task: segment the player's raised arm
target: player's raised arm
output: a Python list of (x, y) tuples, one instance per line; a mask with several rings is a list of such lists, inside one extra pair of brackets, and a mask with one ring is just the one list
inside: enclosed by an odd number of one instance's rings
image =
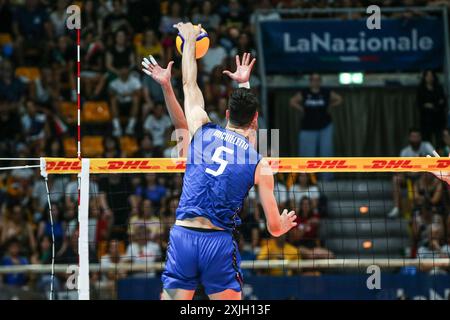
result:
[(180, 157), (186, 157), (188, 148), (189, 140), (188, 127), (186, 118), (181, 106), (176, 97), (171, 82), (171, 69), (174, 61), (170, 61), (165, 69), (160, 66), (151, 54), (148, 58), (144, 58), (142, 62), (143, 67), (142, 71), (151, 77), (161, 85), (166, 105), (172, 122), (176, 130), (175, 132), (178, 145), (178, 152)]
[(180, 34), (184, 41), (182, 59), (182, 73), (185, 113), (190, 134), (194, 135), (198, 128), (211, 121), (204, 109), (205, 105), (203, 95), (197, 83), (197, 64), (195, 54), (196, 39), (201, 30), (201, 24), (196, 28), (190, 23), (179, 23), (173, 26), (178, 29)]
[(224, 70), (223, 73), (238, 83), (240, 87), (250, 88), (249, 82), (251, 74), (252, 69), (257, 59), (253, 58), (250, 62), (251, 54), (249, 53), (243, 53), (241, 60), (237, 54), (236, 57), (236, 71), (232, 73), (232, 72), (228, 70)]
[(270, 167), (266, 160), (262, 159), (257, 167), (255, 175), (255, 183), (258, 187), (259, 196), (264, 213), (266, 217), (268, 231), (273, 237), (278, 237), (289, 231), (293, 227), (297, 225), (295, 212), (284, 209), (281, 215), (280, 215), (277, 203), (274, 194), (274, 178)]

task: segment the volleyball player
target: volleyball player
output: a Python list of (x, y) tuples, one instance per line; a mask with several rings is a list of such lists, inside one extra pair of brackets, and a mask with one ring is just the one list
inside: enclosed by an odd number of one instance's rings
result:
[[(210, 299), (241, 299), (242, 285), (242, 276), (240, 268), (240, 258), (237, 245), (233, 238), (232, 233), (241, 222), (238, 215), (249, 190), (254, 184), (258, 185), (260, 200), (266, 216), (268, 231), (274, 236), (280, 236), (295, 226), (296, 213), (285, 210), (280, 214), (273, 192), (274, 180), (268, 164), (257, 152), (253, 146), (258, 115), (257, 110), (258, 105), (256, 97), (246, 88), (238, 88), (230, 95), (226, 115), (228, 122), (226, 129), (212, 123), (204, 109), (204, 99), (197, 83), (197, 66), (195, 56), (195, 42), (200, 29), (195, 29), (191, 23), (180, 23), (175, 26), (184, 40), (182, 67), (185, 114), (188, 129), (191, 137), (181, 199), (176, 214), (176, 223), (171, 229), (165, 269), (162, 276), (163, 286), (162, 299), (192, 299), (196, 288), (201, 283)], [(248, 65), (249, 56), (245, 56), (243, 64)]]

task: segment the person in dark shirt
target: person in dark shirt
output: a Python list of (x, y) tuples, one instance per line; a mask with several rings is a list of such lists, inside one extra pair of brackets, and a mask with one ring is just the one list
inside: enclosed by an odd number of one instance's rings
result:
[(433, 145), (438, 146), (442, 145), (442, 140), (441, 133), (446, 126), (447, 118), (447, 112), (445, 94), (443, 88), (440, 84), (436, 75), (433, 71), (429, 70), (423, 72), (421, 82), (417, 91), (417, 102), (421, 119), (421, 130), (424, 140), (431, 142)]
[(12, 64), (9, 60), (5, 60), (2, 62), (0, 62), (0, 111), (4, 111), (8, 110), (17, 109), (23, 100), (24, 93), (26, 88), (24, 83), (18, 78), (14, 77), (14, 68)]
[[(7, 247), (7, 254), (3, 258), (1, 262), (1, 266), (6, 266), (25, 265), (29, 264), (27, 257), (20, 256), (20, 243), (17, 239), (13, 238), (8, 242)], [(27, 278), (26, 274), (22, 273), (8, 273), (10, 274), (5, 274), (3, 278), (3, 282), (8, 285), (15, 286), (24, 286), (27, 282)]]
[[(301, 128), (299, 135), (299, 152), (302, 157), (330, 157), (334, 155), (333, 140), (333, 134), (334, 130), (331, 116), (329, 112), (331, 108), (341, 105), (343, 100), (341, 96), (333, 91), (321, 87), (321, 78), (319, 74), (312, 74), (310, 77), (310, 87), (295, 94), (290, 100), (291, 107), (300, 111), (302, 115)], [(326, 179), (332, 178), (328, 173), (321, 176)]]
[(40, 0), (26, 0), (25, 5), (17, 8), (13, 17), (13, 24), (12, 24), (17, 50), (15, 51), (20, 65), (24, 64), (26, 56), (40, 57), (40, 61), (47, 56), (48, 48), (52, 46), (49, 42), (52, 38), (52, 28), (47, 11), (40, 4)]

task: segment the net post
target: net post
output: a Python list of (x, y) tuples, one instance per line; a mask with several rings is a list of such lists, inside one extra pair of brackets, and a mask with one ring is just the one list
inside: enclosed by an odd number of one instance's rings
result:
[(89, 252), (88, 231), (89, 227), (88, 223), (89, 199), (89, 186), (90, 164), (90, 159), (81, 159), (81, 172), (79, 175), (80, 180), (79, 209), (78, 215), (79, 227), (78, 252), (79, 256), (78, 285), (78, 296), (79, 300), (90, 300), (89, 277)]

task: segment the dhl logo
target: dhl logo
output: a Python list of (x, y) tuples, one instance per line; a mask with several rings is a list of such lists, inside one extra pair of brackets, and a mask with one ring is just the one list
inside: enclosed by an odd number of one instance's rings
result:
[(74, 161), (72, 160), (68, 161), (47, 161), (46, 164), (46, 170), (49, 171), (80, 171), (81, 169), (81, 162), (77, 160)]
[[(274, 171), (281, 172), (322, 172), (333, 171), (356, 172), (375, 171), (386, 172), (395, 170), (416, 172), (419, 171), (450, 171), (450, 159), (446, 158), (430, 159), (425, 160), (423, 159), (401, 159), (397, 158), (387, 159), (380, 158), (374, 159), (352, 159), (348, 158), (334, 159), (330, 159), (272, 158), (267, 158), (269, 164)], [(153, 159), (91, 159), (90, 164), (90, 169), (91, 173), (104, 173), (109, 171), (138, 172), (183, 172), (186, 168), (186, 159), (181, 158), (175, 159), (162, 159), (157, 158)], [(81, 171), (81, 161), (77, 159), (51, 158), (46, 158), (46, 168), (48, 173), (72, 173)]]
[(172, 170), (185, 169), (185, 161), (176, 161), (174, 165), (169, 165), (165, 166), (160, 164), (151, 164), (151, 161), (147, 160), (135, 160), (123, 161), (115, 160), (113, 161), (108, 161), (105, 169), (110, 170), (156, 170), (164, 168), (168, 170)]
[(348, 165), (346, 160), (311, 160), (306, 162), (306, 168), (309, 169), (347, 169), (351, 167)]

